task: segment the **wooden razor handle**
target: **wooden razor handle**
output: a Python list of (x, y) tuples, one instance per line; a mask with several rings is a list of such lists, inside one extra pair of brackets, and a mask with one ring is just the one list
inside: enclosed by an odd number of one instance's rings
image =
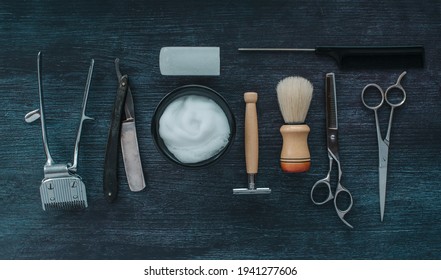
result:
[(258, 97), (257, 92), (246, 92), (244, 95), (244, 100), (246, 104), (245, 113), (245, 150), (246, 168), (247, 174), (257, 174), (258, 170), (258, 155), (259, 151), (258, 134), (258, 124), (256, 104)]
[(296, 173), (305, 172), (309, 170), (311, 165), (310, 158), (310, 154), (308, 146), (307, 140), (310, 130), (309, 126), (305, 124), (298, 125), (284, 125), (280, 128), (280, 132), (282, 136), (283, 140), (283, 144), (281, 153), (280, 162), (282, 171), (290, 173)]

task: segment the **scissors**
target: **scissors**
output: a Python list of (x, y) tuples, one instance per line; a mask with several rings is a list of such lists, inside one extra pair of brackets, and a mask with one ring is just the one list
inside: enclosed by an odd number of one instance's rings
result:
[[(328, 73), (326, 76), (326, 112), (327, 134), (327, 145), (329, 161), (329, 170), (325, 178), (317, 181), (313, 186), (311, 190), (311, 200), (316, 205), (322, 205), (329, 201), (333, 200), (335, 209), (338, 216), (348, 227), (353, 228), (353, 226), (346, 221), (344, 217), (351, 209), (353, 204), (352, 194), (341, 184), (342, 173), (339, 156), (338, 133), (337, 108), (337, 104), (335, 82), (335, 77), (334, 73)], [(336, 189), (334, 194), (332, 193), (331, 186), (331, 174), (333, 162), (334, 161), (336, 162), (338, 169), (338, 180)], [(337, 203), (338, 197), (342, 194), (346, 194), (345, 196), (349, 197), (349, 206), (345, 209), (340, 209)], [(319, 201), (314, 198), (314, 194), (318, 188), (323, 188), (327, 189), (328, 195), (326, 199)]]
[[(393, 114), (395, 108), (401, 106), (405, 102), (406, 98), (406, 93), (404, 89), (401, 84), (402, 79), (406, 73), (405, 70), (398, 78), (397, 82), (389, 87), (388, 87), (384, 93), (382, 89), (379, 85), (373, 83), (366, 85), (362, 91), (361, 98), (363, 103), (365, 107), (374, 111), (375, 117), (377, 136), (379, 152), (379, 186), (380, 208), (381, 221), (383, 221), (385, 206), (386, 187), (387, 175), (388, 156), (390, 139), (390, 133), (392, 124)], [(386, 136), (383, 141), (382, 137), (378, 117), (377, 111), (383, 104), (385, 100), (391, 108)], [(378, 90), (381, 94), (381, 100), (378, 104), (374, 105), (368, 105), (365, 99), (365, 94), (368, 88), (373, 88)], [(393, 102), (388, 98), (388, 94), (393, 90), (401, 92), (401, 97), (397, 102)]]

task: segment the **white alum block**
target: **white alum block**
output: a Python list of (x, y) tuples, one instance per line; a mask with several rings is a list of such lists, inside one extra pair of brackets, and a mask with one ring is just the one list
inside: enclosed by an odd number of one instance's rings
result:
[(220, 47), (161, 47), (159, 62), (160, 66), (160, 71), (162, 75), (181, 76), (185, 75), (192, 76), (220, 76)]

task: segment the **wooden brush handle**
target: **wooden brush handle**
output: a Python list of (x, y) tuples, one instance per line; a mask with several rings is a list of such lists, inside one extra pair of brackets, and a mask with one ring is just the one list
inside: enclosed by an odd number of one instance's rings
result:
[(258, 170), (258, 154), (259, 150), (258, 135), (258, 124), (256, 104), (258, 96), (256, 92), (246, 92), (244, 95), (244, 100), (246, 104), (245, 117), (245, 147), (246, 169), (248, 174), (257, 174)]
[(309, 170), (310, 166), (310, 154), (307, 141), (308, 135), (310, 131), (309, 125), (304, 124), (299, 125), (284, 125), (280, 128), (280, 132), (283, 138), (283, 143), (280, 160), (281, 167), (284, 172), (292, 173), (296, 173), (305, 172)]

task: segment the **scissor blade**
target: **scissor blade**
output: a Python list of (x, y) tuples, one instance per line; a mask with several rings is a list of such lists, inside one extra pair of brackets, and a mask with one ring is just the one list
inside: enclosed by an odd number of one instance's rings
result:
[(326, 111), (327, 136), (327, 144), (328, 150), (332, 156), (336, 161), (339, 161), (338, 132), (337, 109), (336, 89), (335, 82), (335, 77), (334, 73), (327, 73), (325, 81)]
[(379, 167), (379, 193), (380, 207), (380, 211), (381, 221), (383, 221), (384, 214), (385, 208), (386, 189), (387, 175), (387, 165), (385, 166)]
[(336, 94), (335, 77), (334, 73), (327, 73), (326, 76), (326, 112), (327, 128), (330, 129), (338, 129), (337, 112), (337, 101)]

